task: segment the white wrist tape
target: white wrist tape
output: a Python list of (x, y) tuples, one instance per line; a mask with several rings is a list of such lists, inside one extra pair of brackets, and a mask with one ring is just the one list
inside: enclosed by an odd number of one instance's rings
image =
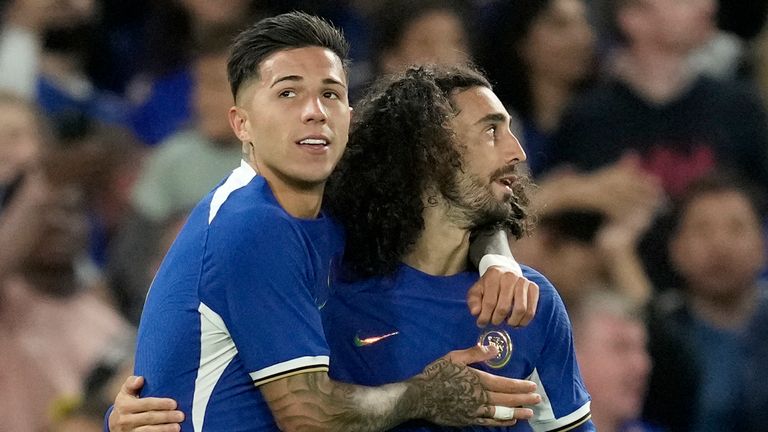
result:
[(519, 276), (522, 276), (522, 271), (520, 266), (514, 259), (514, 258), (502, 255), (492, 254), (486, 254), (481, 259), (478, 266), (479, 272), (481, 276), (486, 272), (489, 267), (496, 266), (511, 270), (514, 273)]

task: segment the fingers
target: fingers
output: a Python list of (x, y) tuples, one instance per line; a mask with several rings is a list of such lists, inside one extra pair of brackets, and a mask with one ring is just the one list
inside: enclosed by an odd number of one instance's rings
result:
[(537, 387), (536, 383), (526, 380), (510, 378), (494, 375), (480, 370), (472, 369), (478, 376), (483, 387), (489, 392), (513, 394), (527, 394), (535, 392)]
[(539, 286), (525, 278), (520, 278), (515, 285), (513, 302), (512, 307), (512, 311), (507, 320), (508, 324), (513, 327), (522, 327), (528, 325), (533, 319), (535, 315), (538, 303), (539, 295)]
[(496, 267), (490, 267), (482, 277), (472, 286), (468, 292), (467, 299), (471, 314), (477, 317), (477, 326), (484, 327), (489, 323), (496, 307), (502, 272)]
[(161, 425), (143, 426), (132, 430), (135, 432), (178, 432), (182, 429), (179, 424), (166, 424), (165, 425)]
[(121, 398), (118, 396), (115, 403), (115, 407), (121, 414), (126, 415), (149, 412), (150, 411), (167, 411), (176, 410), (177, 404), (175, 400), (168, 398), (135, 398), (131, 397)]
[(468, 292), (467, 300), (472, 313), (477, 316), (477, 326), (483, 327), (489, 324), (499, 325), (505, 322), (514, 327), (524, 326), (530, 323), (535, 315), (539, 294), (539, 287), (529, 280), (510, 271), (502, 270), (496, 267), (490, 267), (484, 275), (472, 286)]
[(506, 320), (509, 324), (514, 326), (518, 325), (524, 315), (527, 308), (527, 279), (508, 272), (503, 274), (500, 279), (499, 295), (497, 300), (497, 304), (491, 319), (492, 325), (499, 325)]
[(528, 295), (527, 308), (522, 320), (518, 325), (522, 327), (526, 326), (531, 323), (531, 322), (535, 316), (537, 310), (539, 299), (540, 291), (539, 287), (536, 283), (530, 282), (528, 289)]
[(179, 430), (172, 427), (175, 426), (180, 426), (177, 424), (183, 422), (184, 418), (184, 414), (180, 411), (152, 411), (134, 414), (121, 415), (118, 423), (126, 427), (126, 426), (135, 427), (139, 426), (137, 429), (148, 426), (156, 426), (158, 430)]
[(476, 316), (480, 313), (481, 309), (482, 293), (482, 287), (483, 281), (481, 279), (476, 282), (470, 288), (467, 293), (467, 302), (471, 315)]
[(488, 392), (489, 400), (489, 404), (494, 405), (508, 407), (531, 406), (535, 405), (541, 402), (541, 396), (536, 393), (524, 393), (512, 394), (492, 392)]
[(490, 427), (513, 426), (519, 419), (529, 419), (533, 417), (533, 412), (530, 408), (511, 407), (490, 405), (486, 405), (478, 409), (477, 413), (477, 417), (474, 421), (474, 424)]
[(529, 408), (515, 407), (511, 407), (496, 405), (489, 405), (490, 418), (497, 420), (512, 420), (529, 419), (533, 417), (533, 410)]
[(173, 399), (161, 398), (144, 398), (140, 399), (126, 395), (120, 396), (116, 400), (115, 407), (110, 415), (109, 422), (111, 432), (138, 431), (151, 432), (171, 432), (180, 430), (179, 423), (184, 421), (184, 413), (175, 409), (176, 403)]
[(468, 349), (451, 351), (444, 357), (453, 363), (465, 365), (469, 364), (478, 363), (495, 358), (498, 354), (498, 348), (492, 345), (476, 345)]

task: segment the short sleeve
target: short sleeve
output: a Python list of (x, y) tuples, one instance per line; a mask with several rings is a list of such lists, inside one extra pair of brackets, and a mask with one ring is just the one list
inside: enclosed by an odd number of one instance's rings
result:
[(543, 314), (548, 321), (542, 352), (531, 375), (526, 378), (537, 383), (537, 391), (542, 397), (542, 403), (532, 407), (535, 417), (528, 422), (535, 432), (594, 431), (596, 427), (591, 423), (590, 398), (582, 379), (575, 356), (571, 325), (562, 301), (552, 285), (544, 278), (539, 275), (534, 281), (540, 286), (542, 300), (537, 314)]
[(318, 276), (318, 265), (325, 261), (313, 250), (311, 239), (296, 222), (282, 215), (255, 218), (247, 212), (235, 213), (222, 212), (213, 222), (208, 244), (206, 261), (208, 265), (203, 271), (205, 292), (201, 292), (202, 306), (210, 310), (201, 310), (204, 322), (209, 317), (210, 325), (222, 327), (229, 333), (248, 372), (257, 386), (291, 375), (313, 371), (328, 371), (329, 351), (325, 338), (315, 293), (317, 280), (324, 280)]

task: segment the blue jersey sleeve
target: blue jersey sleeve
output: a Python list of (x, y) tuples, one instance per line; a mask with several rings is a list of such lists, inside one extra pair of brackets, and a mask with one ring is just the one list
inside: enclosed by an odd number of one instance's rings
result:
[(103, 428), (103, 432), (110, 432), (109, 422), (109, 418), (114, 408), (114, 405), (110, 405), (105, 414)]
[(313, 248), (312, 239), (296, 220), (281, 214), (256, 215), (250, 210), (246, 212), (222, 212), (213, 223), (223, 228), (212, 227), (208, 248), (210, 268), (204, 269), (202, 275), (209, 280), (201, 285), (208, 291), (201, 293), (201, 310), (203, 325), (223, 329), (229, 333), (247, 371), (257, 386), (294, 374), (315, 371), (328, 371), (329, 351), (324, 334), (317, 302), (317, 283), (326, 283), (327, 274), (321, 274), (324, 257)]
[(555, 289), (545, 278), (535, 271), (525, 268), (525, 275), (540, 286), (540, 303), (537, 314), (543, 314), (547, 321), (546, 336), (540, 356), (532, 373), (527, 379), (537, 383), (537, 391), (542, 397), (542, 403), (532, 407), (535, 417), (528, 422), (535, 432), (544, 431), (596, 431), (590, 419), (590, 398), (580, 374), (574, 351), (572, 328), (563, 303)]

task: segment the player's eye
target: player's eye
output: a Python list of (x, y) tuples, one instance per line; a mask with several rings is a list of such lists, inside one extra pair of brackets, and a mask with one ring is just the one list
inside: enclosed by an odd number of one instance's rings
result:
[(291, 98), (296, 96), (296, 93), (292, 90), (284, 90), (279, 93), (279, 97), (284, 98)]
[(340, 99), (340, 97), (338, 93), (334, 91), (327, 91), (323, 93), (323, 96), (329, 99), (336, 100), (336, 99)]

